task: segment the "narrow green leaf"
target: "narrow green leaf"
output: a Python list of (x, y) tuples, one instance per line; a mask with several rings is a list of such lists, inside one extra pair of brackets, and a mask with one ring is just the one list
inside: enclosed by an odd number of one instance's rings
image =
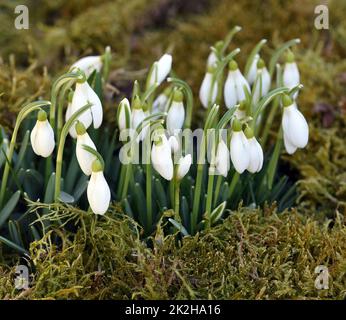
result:
[(18, 191), (14, 193), (4, 207), (0, 212), (0, 229), (3, 224), (4, 224), (11, 214), (16, 206), (19, 200), (21, 192), (18, 189)]
[(188, 236), (189, 234), (185, 228), (182, 224), (171, 218), (168, 219), (171, 224), (179, 231), (181, 232), (183, 236)]

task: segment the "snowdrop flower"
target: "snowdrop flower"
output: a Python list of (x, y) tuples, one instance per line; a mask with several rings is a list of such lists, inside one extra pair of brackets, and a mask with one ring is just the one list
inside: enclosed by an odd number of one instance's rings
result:
[(241, 101), (245, 100), (246, 96), (245, 94), (244, 87), (250, 92), (250, 88), (247, 81), (240, 71), (236, 62), (233, 59), (229, 64), (229, 70), (226, 82), (225, 81), (224, 92), (225, 103), (228, 109), (232, 107)]
[(256, 54), (253, 60), (249, 69), (249, 71), (246, 77), (247, 81), (248, 81), (249, 85), (251, 85), (255, 82), (257, 74), (257, 64), (260, 58), (259, 54)]
[(152, 113), (154, 114), (160, 112), (166, 112), (166, 110), (168, 106), (168, 100), (171, 90), (171, 88), (169, 87), (165, 89), (163, 93), (159, 94), (157, 98), (154, 100), (153, 104)]
[(216, 153), (215, 164), (217, 172), (217, 174), (221, 174), (222, 176), (227, 177), (228, 172), (230, 168), (230, 160), (229, 151), (227, 146), (222, 138), (218, 144)]
[(287, 153), (292, 154), (299, 148), (303, 148), (307, 145), (308, 141), (309, 132), (309, 128), (305, 118), (291, 99), (288, 95), (284, 95), (283, 100), (283, 111), (282, 124), (284, 139), (284, 143)]
[(192, 163), (192, 159), (191, 154), (189, 154), (179, 159), (176, 174), (176, 179), (179, 181), (185, 177), (185, 176), (188, 172), (190, 168)]
[(85, 73), (86, 77), (88, 78), (95, 69), (99, 73), (101, 69), (103, 64), (102, 61), (102, 56), (88, 56), (82, 58), (76, 62), (71, 66), (71, 70), (75, 68), (77, 68), (81, 70)]
[(168, 112), (166, 121), (169, 134), (174, 134), (175, 129), (176, 130), (180, 130), (183, 126), (185, 118), (185, 111), (183, 103), (183, 94), (180, 90), (176, 90), (173, 97), (173, 101)]
[(84, 126), (81, 122), (77, 122), (76, 127), (77, 138), (76, 149), (76, 154), (77, 160), (81, 169), (85, 175), (89, 176), (92, 172), (92, 164), (95, 159), (96, 159), (94, 155), (84, 149), (84, 145), (88, 146), (93, 149), (96, 150), (96, 146), (95, 145), (86, 131), (85, 127)]
[[(73, 96), (70, 108), (66, 117), (72, 115), (88, 103), (92, 103), (90, 109), (83, 112), (78, 118), (79, 121), (82, 122), (86, 129), (93, 123), (93, 127), (96, 129), (100, 127), (102, 123), (103, 117), (103, 111), (101, 102), (98, 96), (90, 86), (87, 81), (82, 82), (77, 82), (75, 90)], [(72, 137), (76, 138), (77, 135), (75, 130), (75, 126), (72, 126), (69, 132)]]
[(245, 130), (245, 135), (247, 139), (248, 143), (248, 151), (250, 160), (247, 169), (249, 172), (254, 173), (258, 172), (262, 169), (263, 163), (263, 151), (261, 146), (256, 139), (254, 135), (253, 130), (249, 127), (248, 126)]
[(88, 184), (87, 191), (87, 196), (89, 204), (92, 210), (95, 214), (104, 215), (108, 209), (111, 197), (110, 189), (104, 176), (103, 171), (103, 166), (99, 160), (94, 160), (92, 164), (92, 170), (91, 177)]
[(170, 136), (168, 140), (169, 143), (171, 148), (171, 152), (173, 153), (177, 153), (179, 150), (179, 143), (176, 137), (174, 136)]
[(118, 107), (117, 116), (118, 128), (119, 126), (120, 131), (122, 131), (125, 129), (129, 129), (131, 126), (131, 119), (132, 115), (130, 107), (130, 104), (127, 98), (124, 98), (120, 103)]
[[(286, 62), (284, 67), (283, 76), (283, 85), (291, 89), (296, 86), (300, 84), (300, 76), (298, 68), (296, 63), (295, 60), (294, 54), (290, 51), (289, 51), (286, 57)], [(298, 95), (298, 92), (296, 92), (292, 98), (296, 99)]]
[(155, 84), (156, 83), (160, 84), (163, 82), (170, 72), (172, 67), (172, 56), (169, 54), (164, 54), (159, 60), (155, 62), (150, 72), (148, 81), (149, 87)]
[(65, 115), (65, 122), (67, 122), (71, 116), (71, 114), (72, 116), (71, 111), (72, 106), (71, 108), (72, 103), (73, 95), (74, 94), (72, 90), (71, 91), (68, 95), (68, 103)]
[(257, 65), (257, 73), (256, 80), (254, 84), (254, 88), (253, 99), (254, 102), (258, 102), (260, 98), (267, 94), (269, 92), (271, 81), (270, 75), (267, 69), (263, 60), (259, 58)]
[(163, 132), (158, 134), (157, 134), (153, 144), (151, 152), (151, 156), (152, 164), (154, 168), (164, 179), (168, 180), (172, 180), (173, 176), (173, 162), (171, 154), (171, 147), (166, 137)]
[(215, 67), (208, 66), (207, 71), (201, 85), (199, 93), (199, 97), (203, 107), (208, 108), (209, 97), (211, 94), (210, 101), (212, 106), (215, 102), (217, 95), (217, 81), (215, 81), (213, 88), (214, 89), (211, 89), (213, 80), (213, 75), (215, 71)]
[[(134, 130), (138, 129), (137, 128), (143, 121), (146, 117), (146, 113), (143, 109), (142, 104), (138, 96), (137, 95), (134, 99), (132, 107), (132, 114), (131, 125)], [(145, 126), (140, 133), (137, 138), (137, 141), (143, 141), (145, 138), (147, 134), (149, 127)]]
[(231, 160), (233, 164), (236, 171), (241, 174), (249, 167), (250, 161), (249, 149), (248, 142), (242, 130), (242, 126), (238, 119), (234, 119), (232, 123), (232, 134), (230, 144), (230, 150)]
[(45, 111), (39, 110), (37, 120), (35, 125), (31, 132), (30, 138), (32, 147), (35, 154), (44, 157), (49, 157), (52, 153), (54, 149), (55, 145), (54, 132), (50, 124), (47, 119), (47, 115)]
[(207, 62), (207, 66), (210, 67), (215, 67), (217, 63), (218, 59), (214, 51), (211, 51), (208, 57)]

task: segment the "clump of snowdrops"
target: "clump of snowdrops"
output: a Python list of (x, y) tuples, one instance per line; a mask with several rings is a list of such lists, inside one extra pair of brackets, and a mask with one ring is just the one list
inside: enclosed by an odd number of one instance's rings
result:
[[(0, 199), (0, 229), (15, 209), (22, 193), (33, 202), (40, 198), (27, 195), (20, 187), (13, 193), (15, 183), (8, 184), (10, 172), (18, 169), (21, 151), (14, 156), (19, 128), (23, 121), (29, 114), (36, 113), (37, 117), (36, 124), (31, 128), (30, 139), (32, 149), (37, 156), (46, 158), (42, 167), (45, 193), (44, 202), (61, 202), (76, 206), (82, 194), (86, 191), (89, 214), (106, 215), (111, 202), (120, 202), (125, 213), (138, 221), (143, 228), (144, 236), (150, 236), (161, 219), (168, 219), (167, 232), (178, 230), (185, 236), (209, 228), (220, 221), (228, 209), (237, 207), (240, 201), (253, 206), (269, 201), (278, 201), (282, 208), (290, 206), (294, 200), (294, 186), (288, 187), (286, 177), (278, 177), (277, 171), (278, 161), (283, 145), (287, 153), (292, 154), (299, 148), (304, 148), (308, 141), (308, 125), (297, 104), (300, 82), (298, 68), (290, 47), (298, 43), (298, 39), (287, 42), (275, 51), (267, 65), (259, 53), (267, 40), (261, 40), (252, 51), (242, 72), (236, 62), (240, 48), (227, 53), (233, 36), (241, 29), (235, 26), (225, 39), (214, 45), (207, 60), (206, 72), (199, 91), (199, 102), (195, 101), (189, 85), (181, 79), (169, 76), (174, 66), (173, 55), (166, 53), (151, 66), (145, 84), (134, 81), (132, 97), (124, 98), (116, 108), (117, 128), (114, 135), (103, 131), (97, 139), (102, 148), (92, 139), (96, 131), (102, 130), (103, 112), (101, 93), (109, 72), (110, 52), (108, 47), (103, 56), (91, 56), (82, 58), (54, 82), (50, 101), (37, 101), (24, 106), (18, 116), (10, 144), (3, 142), (2, 149), (6, 155), (1, 184)], [(78, 167), (68, 167), (63, 178), (64, 148), (67, 139), (74, 139), (74, 154)], [(204, 127), (192, 131), (191, 126), (194, 105), (200, 103), (205, 109), (205, 120)], [(1, 236), (1, 241), (23, 252), (23, 243), (11, 222), (8, 226), (9, 239)], [(282, 115), (278, 132), (274, 136), (274, 147), (269, 142), (270, 130), (278, 112)], [(39, 237), (38, 227), (31, 223), (31, 230), (35, 237)], [(78, 169), (81, 176), (77, 184), (76, 179)], [(40, 216), (49, 216), (49, 212), (43, 211)]]

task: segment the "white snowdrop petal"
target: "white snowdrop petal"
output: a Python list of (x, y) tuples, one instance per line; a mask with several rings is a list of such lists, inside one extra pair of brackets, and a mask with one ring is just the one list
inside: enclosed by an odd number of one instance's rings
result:
[(39, 155), (43, 157), (49, 157), (52, 153), (55, 147), (54, 131), (47, 120), (43, 121), (37, 121), (35, 126), (36, 130), (34, 128), (31, 134), (31, 144), (32, 142), (34, 152)]
[(250, 93), (250, 87), (247, 81), (238, 68), (235, 72), (235, 78), (236, 90), (237, 102), (235, 103), (239, 103), (241, 101), (245, 100), (246, 96), (244, 86)]
[(257, 64), (260, 56), (257, 54), (256, 54), (253, 60), (249, 69), (249, 71), (246, 78), (249, 84), (252, 85), (254, 82), (256, 78), (257, 72)]
[(35, 154), (40, 155), (38, 149), (36, 147), (36, 141), (37, 129), (37, 125), (38, 121), (37, 121), (34, 127), (31, 131), (30, 138), (32, 148)]
[(89, 101), (92, 105), (91, 106), (91, 110), (93, 125), (95, 129), (99, 128), (101, 126), (103, 118), (103, 110), (101, 102), (98, 96), (95, 92), (86, 81), (84, 84), (86, 87), (88, 103)]
[(248, 147), (243, 137), (242, 138), (243, 132), (241, 131), (239, 132), (233, 132), (231, 137), (230, 148), (231, 159), (234, 166), (237, 172), (241, 174), (245, 171), (249, 165), (250, 158), (249, 157), (248, 151)]
[(308, 141), (309, 129), (306, 120), (300, 111), (293, 104), (290, 106), (284, 107), (282, 123), (283, 127), (284, 133), (292, 145), (298, 148), (303, 148), (307, 145)]
[(297, 149), (297, 147), (292, 144), (289, 140), (289, 139), (285, 133), (284, 134), (284, 145), (286, 150), (288, 154), (293, 154)]
[(105, 179), (102, 171), (97, 172), (92, 172), (90, 180), (88, 184), (87, 193), (89, 204), (92, 210), (95, 214), (104, 215), (108, 209), (111, 197), (110, 190), (107, 182)]
[(102, 61), (101, 56), (88, 56), (82, 58), (76, 62), (71, 66), (71, 69), (76, 68), (80, 68), (78, 69), (82, 70), (85, 74), (88, 78), (95, 69), (98, 73), (101, 70), (102, 66)]
[[(80, 109), (85, 106), (88, 102), (88, 92), (87, 88), (84, 83), (76, 83), (76, 88), (74, 92), (71, 104), (71, 116)], [(91, 125), (92, 121), (92, 115), (90, 109), (86, 110), (82, 113), (82, 114), (78, 116), (77, 120), (83, 123), (83, 124), (86, 129)], [(71, 135), (76, 136), (75, 130), (75, 126), (72, 126), (70, 132)]]
[(178, 162), (177, 177), (180, 180), (185, 177), (185, 176), (188, 172), (190, 168), (192, 163), (192, 159), (191, 154), (189, 154), (185, 156), (180, 158)]
[(158, 77), (157, 81), (158, 83), (162, 83), (168, 75), (170, 73), (172, 66), (172, 56), (169, 54), (164, 54), (160, 59), (158, 62)]
[(164, 94), (162, 93), (154, 100), (153, 104), (153, 108), (152, 113), (154, 114), (160, 112), (165, 112), (166, 105), (168, 101), (168, 97)]
[(229, 151), (226, 144), (223, 140), (221, 140), (218, 145), (216, 155), (215, 163), (217, 171), (217, 172), (225, 177), (227, 177), (228, 172), (230, 168), (230, 158)]
[(211, 51), (208, 57), (207, 62), (207, 66), (212, 67), (214, 67), (216, 65), (217, 61), (217, 57), (214, 51)]
[(92, 163), (95, 159), (95, 156), (83, 148), (83, 145), (86, 145), (95, 150), (96, 150), (96, 146), (95, 145), (88, 134), (89, 133), (85, 133), (85, 134), (77, 136), (76, 153), (77, 160), (81, 169), (85, 175), (90, 175), (92, 172)]
[(224, 87), (224, 94), (225, 104), (227, 108), (230, 108), (237, 104), (237, 95), (235, 77), (235, 71), (229, 71)]
[(161, 135), (162, 143), (157, 145), (154, 142), (151, 152), (151, 156), (152, 164), (154, 168), (161, 176), (167, 180), (171, 180), (173, 177), (173, 163), (171, 155), (171, 148), (167, 139), (164, 135)]
[(174, 136), (170, 136), (168, 140), (169, 143), (171, 148), (171, 152), (173, 153), (177, 153), (179, 150), (179, 143), (176, 137)]
[(184, 123), (185, 117), (185, 111), (184, 106), (182, 102), (178, 102), (174, 101), (173, 102), (168, 112), (167, 119), (166, 118), (167, 128), (169, 134), (174, 134), (174, 131), (182, 128)]
[[(204, 108), (208, 108), (208, 102), (210, 90), (211, 90), (213, 74), (207, 72), (202, 82), (199, 93), (199, 97), (202, 104)], [(217, 94), (217, 84), (215, 83), (212, 91), (211, 102), (213, 104), (215, 102)]]

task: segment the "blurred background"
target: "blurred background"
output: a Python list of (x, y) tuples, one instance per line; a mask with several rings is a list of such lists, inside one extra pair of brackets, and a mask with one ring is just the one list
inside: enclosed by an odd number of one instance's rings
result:
[[(105, 95), (105, 108), (110, 116), (106, 117), (112, 126), (115, 121), (115, 106), (120, 99), (131, 92), (133, 80), (144, 80), (148, 67), (166, 51), (173, 53), (173, 68), (176, 75), (189, 83), (196, 96), (205, 71), (206, 60), (211, 45), (223, 38), (233, 26), (238, 25), (244, 29), (233, 39), (230, 50), (240, 46), (242, 52), (237, 59), (242, 69), (250, 51), (260, 39), (265, 38), (269, 41), (261, 52), (266, 61), (275, 48), (287, 40), (300, 37), (302, 43), (293, 49), (301, 72), (301, 81), (305, 85), (298, 102), (300, 108), (309, 121), (311, 137), (307, 152), (297, 152), (294, 157), (287, 158), (299, 180), (300, 196), (299, 200), (302, 210), (323, 212), (332, 216), (336, 210), (346, 210), (346, 89), (346, 0), (324, 1), (302, 0), (150, 0), (52, 0), (1, 0), (0, 7), (0, 125), (12, 129), (18, 110), (23, 103), (40, 97), (49, 98), (51, 81), (68, 69), (71, 64), (82, 56), (103, 53), (106, 46), (111, 46), (113, 55), (110, 78)], [(17, 30), (14, 26), (15, 15), (14, 8), (22, 3), (29, 8), (29, 30)], [(315, 28), (315, 6), (325, 4), (329, 10), (329, 30), (319, 30)], [(203, 112), (199, 107), (199, 103), (195, 103), (194, 126), (198, 125)]]

